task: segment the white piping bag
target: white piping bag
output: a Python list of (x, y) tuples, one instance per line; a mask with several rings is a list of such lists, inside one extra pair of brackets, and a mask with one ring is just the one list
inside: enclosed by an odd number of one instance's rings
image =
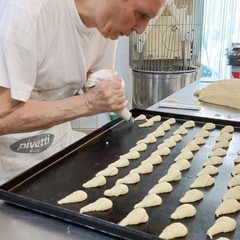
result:
[[(101, 81), (106, 80), (112, 80), (114, 76), (118, 74), (117, 72), (113, 72), (112, 70), (105, 69), (101, 69), (89, 75), (89, 76), (85, 85), (86, 88), (90, 88), (95, 86), (95, 85)], [(120, 111), (116, 112), (115, 113), (120, 117), (125, 120), (129, 121), (130, 122), (134, 122), (132, 115), (126, 107)], [(125, 83), (123, 79), (122, 80), (121, 78), (123, 87), (125, 87)]]

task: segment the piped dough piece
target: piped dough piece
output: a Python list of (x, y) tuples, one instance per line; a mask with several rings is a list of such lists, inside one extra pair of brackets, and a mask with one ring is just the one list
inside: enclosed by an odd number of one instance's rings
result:
[(189, 169), (191, 166), (190, 162), (188, 160), (184, 159), (181, 159), (171, 165), (168, 171), (169, 172), (173, 170), (174, 169), (178, 169), (179, 171), (183, 171)]
[(240, 89), (240, 83), (238, 79), (226, 79), (222, 80), (216, 81), (208, 85), (197, 93), (197, 96), (200, 101), (205, 102), (211, 103), (213, 104), (225, 106), (233, 108), (240, 109), (240, 99), (239, 95)]
[(118, 174), (118, 169), (114, 166), (108, 166), (107, 168), (97, 173), (96, 176), (106, 176), (104, 177), (110, 176), (114, 176)]
[(77, 190), (70, 194), (65, 197), (57, 202), (59, 204), (64, 204), (75, 203), (84, 201), (88, 197), (87, 193), (81, 190)]
[(217, 156), (215, 156), (208, 158), (208, 159), (203, 165), (203, 166), (214, 165), (221, 165), (223, 163), (223, 159), (222, 158)]
[(234, 213), (240, 210), (240, 203), (235, 199), (228, 199), (222, 202), (221, 203), (218, 207), (215, 212), (215, 214), (218, 218), (220, 215), (224, 215)]
[(233, 199), (240, 200), (240, 186), (236, 186), (234, 187), (229, 189), (223, 196), (223, 201), (227, 200), (228, 199)]
[(173, 135), (177, 134), (181, 135), (185, 135), (189, 132), (188, 131), (185, 127), (181, 126), (173, 133)]
[(194, 206), (190, 204), (182, 204), (184, 205), (180, 205), (171, 215), (171, 219), (181, 219), (195, 216), (196, 214), (196, 210)]
[(236, 165), (233, 169), (231, 173), (233, 176), (238, 175), (240, 174), (240, 164)]
[(169, 148), (165, 146), (161, 146), (161, 147), (152, 153), (151, 155), (157, 155), (155, 154), (162, 156), (166, 156), (170, 154), (171, 152), (170, 148)]
[(135, 150), (133, 150), (125, 154), (120, 156), (120, 158), (128, 158), (126, 159), (131, 160), (138, 159), (140, 156), (139, 152)]
[(194, 182), (189, 186), (192, 188), (202, 188), (211, 186), (215, 183), (215, 179), (208, 174), (204, 174), (206, 175), (202, 175), (196, 178)]
[(134, 205), (134, 208), (142, 208), (149, 207), (160, 206), (162, 204), (162, 200), (161, 197), (154, 193), (151, 193), (144, 197), (145, 198), (138, 203)]
[(170, 118), (167, 120), (163, 122), (171, 125), (172, 125), (176, 123), (176, 119), (174, 118)]
[(215, 240), (230, 240), (230, 239), (225, 237), (221, 237), (217, 239)]
[(159, 183), (154, 186), (150, 189), (148, 193), (150, 194), (152, 193), (159, 194), (164, 193), (168, 193), (172, 191), (173, 189), (172, 185), (170, 183), (166, 182), (162, 182), (160, 183)]
[(189, 142), (181, 151), (182, 152), (186, 150), (193, 152), (197, 151), (201, 148), (193, 141)]
[(92, 212), (97, 211), (105, 211), (111, 209), (113, 205), (112, 201), (109, 199), (104, 197), (102, 198), (101, 198), (92, 203), (89, 204), (85, 206), (80, 209), (80, 213)]
[(228, 187), (231, 188), (236, 186), (240, 186), (240, 174), (239, 174), (237, 175), (236, 175), (230, 179), (228, 183)]
[(119, 184), (134, 184), (139, 182), (140, 180), (140, 175), (137, 173), (130, 173), (124, 177), (119, 179), (116, 181), (116, 185)]
[(170, 148), (174, 147), (175, 145), (176, 147), (176, 142), (171, 138), (167, 138), (169, 139), (165, 139), (163, 143), (164, 145)]
[(228, 148), (229, 144), (229, 141), (225, 139), (222, 139), (220, 140), (214, 144), (213, 148), (212, 149), (214, 150), (218, 148)]
[(227, 132), (222, 132), (224, 133), (220, 133), (220, 135), (216, 138), (216, 142), (220, 141), (220, 140), (224, 139), (228, 140), (228, 141), (232, 139), (232, 134), (231, 134)]
[(219, 169), (213, 165), (208, 165), (204, 167), (197, 175), (197, 176), (206, 175), (204, 174), (214, 175), (218, 173), (219, 171)]
[(191, 128), (195, 127), (195, 122), (193, 120), (189, 120), (185, 122), (181, 125), (185, 128)]
[(142, 143), (142, 142), (148, 144), (154, 143), (158, 140), (156, 138), (153, 134), (149, 134), (143, 139), (138, 141), (137, 144)]
[(191, 151), (187, 150), (186, 150), (182, 152), (175, 158), (174, 162), (175, 161), (179, 161), (177, 160), (184, 159), (189, 160), (193, 158), (193, 153)]
[(156, 129), (161, 129), (165, 131), (165, 132), (171, 129), (171, 128), (170, 124), (169, 124), (165, 122), (164, 122)]
[(150, 127), (154, 125), (154, 121), (150, 119), (149, 120), (145, 120), (147, 121), (139, 125), (139, 128), (143, 128)]
[(158, 182), (160, 183), (162, 182), (166, 182), (177, 181), (181, 179), (181, 172), (177, 169), (175, 169), (169, 172), (164, 176), (161, 178), (160, 178)]
[(146, 150), (147, 148), (147, 144), (142, 142), (138, 144), (129, 150), (131, 151), (129, 152), (134, 151), (141, 152)]
[(113, 166), (117, 168), (121, 168), (129, 166), (129, 164), (130, 164), (128, 159), (123, 157), (114, 162), (109, 165), (109, 166)]
[(208, 229), (207, 234), (212, 240), (213, 236), (219, 233), (224, 233), (234, 231), (237, 225), (237, 223), (234, 219), (229, 217), (224, 216), (219, 218), (218, 218), (213, 225), (213, 226)]
[(119, 184), (114, 186), (110, 189), (108, 189), (104, 191), (104, 195), (107, 196), (119, 196), (127, 194), (129, 191), (128, 186), (124, 184)]
[(238, 156), (238, 157), (234, 159), (234, 163), (236, 164), (240, 163), (240, 156)]
[(158, 138), (164, 136), (165, 135), (165, 131), (162, 129), (157, 129), (153, 132), (151, 133), (155, 136), (154, 137)]
[(182, 136), (179, 134), (175, 134), (171, 136), (170, 139), (172, 139), (176, 142), (180, 142), (182, 140)]
[(98, 187), (102, 186), (106, 184), (106, 179), (105, 177), (100, 175), (101, 176), (97, 176), (83, 184), (82, 186), (85, 188), (91, 188)]
[(120, 226), (137, 225), (141, 223), (146, 223), (149, 219), (149, 217), (145, 209), (143, 208), (135, 208), (119, 223)]
[(135, 118), (134, 117), (134, 121), (140, 121), (145, 120), (148, 118), (143, 114), (141, 114)]
[(202, 137), (196, 137), (196, 139), (195, 137), (193, 141), (198, 145), (202, 145), (206, 143), (206, 140)]
[[(228, 125), (226, 126), (221, 129), (221, 133), (227, 132), (230, 133), (234, 132), (234, 127), (230, 125)], [(240, 110), (240, 107), (239, 108)]]
[(202, 137), (205, 138), (209, 137), (210, 134), (209, 131), (205, 130), (206, 129), (201, 129), (195, 136), (194, 138)]
[(183, 203), (189, 203), (198, 201), (202, 199), (203, 199), (204, 195), (200, 190), (196, 189), (192, 189), (192, 190), (187, 191), (181, 199), (180, 197), (180, 202)]
[(185, 225), (179, 222), (175, 222), (177, 223), (173, 223), (166, 227), (159, 236), (162, 239), (168, 240), (177, 238), (186, 236), (188, 232), (188, 230)]
[(213, 123), (209, 123), (211, 122), (204, 124), (202, 128), (203, 129), (209, 131), (210, 130), (214, 130), (216, 127), (217, 126)]
[(152, 172), (153, 170), (153, 165), (150, 163), (147, 162), (143, 163), (139, 166), (138, 167), (131, 170), (130, 173), (146, 174), (148, 174)]
[(153, 165), (157, 165), (161, 163), (162, 163), (162, 157), (160, 155), (154, 154), (156, 155), (152, 155), (145, 160), (141, 162), (144, 163), (149, 163)]
[(159, 115), (157, 115), (152, 117), (148, 120), (151, 120), (155, 122), (157, 122), (161, 121), (161, 116)]
[(218, 149), (214, 149), (209, 155), (209, 157), (216, 156), (220, 156), (218, 157), (225, 156), (227, 152), (225, 149), (221, 148), (216, 148)]

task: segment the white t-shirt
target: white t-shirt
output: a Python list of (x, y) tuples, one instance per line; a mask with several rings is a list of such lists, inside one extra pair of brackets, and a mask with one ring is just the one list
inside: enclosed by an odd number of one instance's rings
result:
[[(114, 69), (116, 49), (116, 41), (103, 38), (99, 32), (94, 28), (86, 28), (79, 17), (74, 0), (0, 0), (0, 86), (11, 89), (11, 98), (23, 101), (27, 101), (29, 98), (39, 100), (50, 100), (63, 98), (74, 95), (75, 90), (81, 89), (85, 84), (87, 71), (95, 71), (104, 68)], [(17, 173), (60, 150), (70, 144), (72, 140), (71, 133), (71, 127), (69, 123), (65, 123), (46, 130), (23, 134), (13, 134), (0, 137), (0, 185), (1, 183), (1, 178), (7, 179), (15, 173)], [(22, 149), (24, 146), (30, 148), (26, 151)], [(35, 150), (31, 149), (32, 146)]]

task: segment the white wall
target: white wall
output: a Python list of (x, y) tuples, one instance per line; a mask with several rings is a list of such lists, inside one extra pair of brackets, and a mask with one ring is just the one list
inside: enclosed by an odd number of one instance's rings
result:
[[(131, 109), (132, 107), (132, 79), (131, 70), (129, 67), (129, 42), (127, 37), (121, 37), (119, 40), (118, 44), (116, 60), (116, 69), (120, 75), (124, 78), (126, 87), (125, 88), (126, 92), (126, 96), (128, 100), (128, 108)], [(75, 120), (71, 122), (73, 129), (80, 130), (93, 130), (98, 128), (110, 121), (109, 114), (99, 114), (99, 115), (88, 117), (83, 117)]]

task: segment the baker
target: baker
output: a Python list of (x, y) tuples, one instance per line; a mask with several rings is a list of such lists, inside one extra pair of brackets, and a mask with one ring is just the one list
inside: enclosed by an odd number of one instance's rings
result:
[(155, 17), (166, 6), (167, 0), (54, 0), (0, 0), (0, 154), (0, 184), (72, 143), (72, 135), (70, 121), (80, 117), (94, 115), (99, 113), (119, 111), (126, 106), (126, 99), (120, 76), (114, 75), (112, 81), (102, 81), (84, 93), (84, 87), (90, 74), (101, 69), (114, 69), (114, 64), (117, 39), (121, 36), (129, 36), (132, 32), (143, 33), (150, 19)]

